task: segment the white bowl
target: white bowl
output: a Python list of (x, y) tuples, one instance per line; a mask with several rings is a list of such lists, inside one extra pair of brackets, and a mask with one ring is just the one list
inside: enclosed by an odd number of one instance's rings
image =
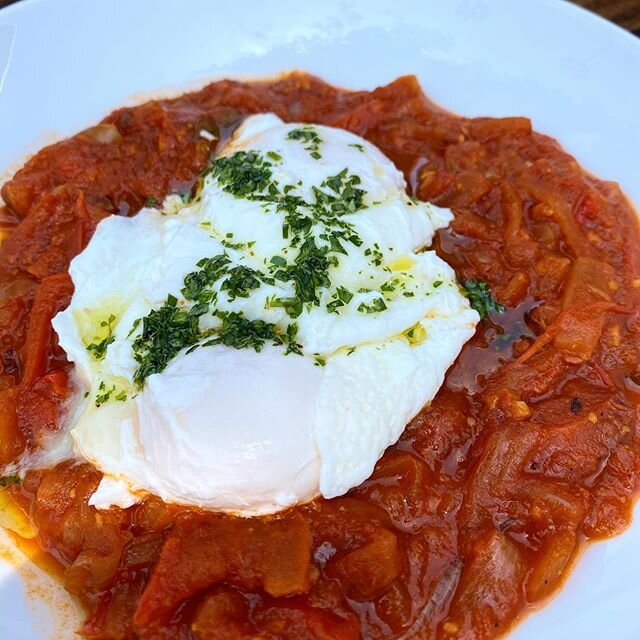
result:
[[(606, 22), (561, 0), (423, 0), (302, 2), (298, 0), (221, 2), (200, 0), (25, 0), (0, 12), (0, 169), (17, 170), (28, 153), (93, 123), (118, 106), (139, 102), (145, 93), (175, 93), (223, 76), (261, 76), (292, 69), (304, 69), (336, 84), (354, 88), (372, 88), (407, 73), (417, 74), (427, 95), (446, 108), (467, 115), (525, 115), (531, 117), (535, 128), (558, 139), (588, 169), (604, 179), (617, 180), (636, 206), (640, 203), (640, 40)], [(583, 638), (640, 638), (640, 620), (634, 608), (640, 600), (640, 527), (638, 523), (618, 538), (589, 547), (563, 589), (549, 605), (516, 628), (511, 637), (517, 640)], [(64, 640), (73, 637), (74, 613), (59, 585), (26, 563), (5, 538), (0, 553), (0, 637), (29, 640), (48, 637)], [(29, 573), (26, 591), (19, 575)], [(12, 562), (1, 560), (12, 553)]]

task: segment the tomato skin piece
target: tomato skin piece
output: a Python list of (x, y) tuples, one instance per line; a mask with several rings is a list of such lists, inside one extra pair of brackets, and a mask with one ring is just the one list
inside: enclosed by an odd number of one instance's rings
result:
[(26, 441), (18, 425), (17, 408), (16, 403), (17, 389), (7, 389), (0, 392), (0, 465), (8, 464), (14, 461), (24, 450), (26, 445)]
[(51, 350), (51, 342), (53, 338), (53, 330), (51, 326), (51, 321), (56, 314), (68, 306), (73, 290), (73, 284), (70, 277), (66, 272), (44, 278), (36, 293), (27, 330), (25, 343), (23, 349), (23, 365), (22, 385), (29, 385), (46, 372), (47, 364), (47, 359)]

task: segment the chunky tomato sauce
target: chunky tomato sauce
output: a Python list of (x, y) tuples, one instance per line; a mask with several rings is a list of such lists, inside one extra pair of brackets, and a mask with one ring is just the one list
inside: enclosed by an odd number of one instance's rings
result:
[(413, 195), (454, 210), (455, 221), (437, 236), (437, 252), (456, 268), (459, 277), (484, 279), (507, 311), (491, 313), (464, 348), (436, 399), (411, 422), (399, 442), (384, 454), (371, 478), (342, 498), (316, 501), (274, 517), (241, 519), (164, 504), (154, 496), (127, 510), (98, 511), (86, 504), (101, 475), (88, 464), (63, 463), (53, 469), (31, 473), (10, 492), (34, 521), (40, 545), (62, 565), (65, 587), (86, 605), (85, 638), (206, 639), (266, 638), (335, 640), (421, 638), (488, 638), (500, 635), (557, 589), (586, 541), (615, 535), (627, 527), (640, 480), (638, 401), (640, 397), (640, 247), (636, 217), (616, 185), (590, 177), (552, 139), (533, 132), (527, 118), (461, 118), (441, 111), (425, 98), (414, 78), (406, 77), (369, 93), (338, 90), (302, 73), (269, 83), (217, 82), (194, 94), (118, 110), (94, 128), (41, 151), (4, 186), (2, 219), (11, 232), (0, 248), (0, 464), (10, 463), (60, 428), (64, 404), (71, 393), (70, 368), (50, 326), (51, 318), (67, 304), (73, 289), (67, 272), (70, 259), (84, 248), (99, 220), (109, 214), (132, 215), (146, 203), (191, 188), (217, 145), (199, 135), (203, 128), (223, 141), (246, 114), (273, 111), (285, 120), (314, 122), (346, 128), (371, 140), (405, 172)]

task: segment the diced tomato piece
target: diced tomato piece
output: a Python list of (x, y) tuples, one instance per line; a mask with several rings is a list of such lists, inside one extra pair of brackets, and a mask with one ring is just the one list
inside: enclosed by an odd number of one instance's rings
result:
[(180, 511), (180, 507), (166, 503), (156, 496), (150, 495), (134, 508), (132, 519), (135, 527), (148, 532), (160, 532), (171, 527), (175, 521), (176, 517)]
[(541, 203), (548, 206), (553, 218), (560, 226), (564, 241), (573, 252), (576, 257), (593, 255), (594, 249), (585, 236), (584, 232), (577, 222), (572, 213), (571, 204), (567, 202), (567, 197), (559, 188), (532, 175), (524, 174), (518, 178), (518, 185), (532, 197)]
[(29, 385), (45, 373), (52, 335), (51, 321), (56, 314), (68, 305), (73, 291), (73, 285), (67, 273), (47, 277), (43, 280), (36, 294), (32, 309), (23, 352), (23, 358), (24, 366), (22, 380), (23, 384)]
[(143, 627), (157, 620), (165, 620), (182, 601), (196, 593), (225, 579), (239, 586), (251, 589), (261, 588), (274, 597), (306, 592), (309, 587), (311, 537), (307, 522), (298, 514), (283, 517), (255, 519), (250, 526), (245, 526), (245, 520), (219, 517), (204, 517), (188, 519), (176, 526), (167, 539), (136, 614), (136, 624)]
[(28, 315), (31, 305), (31, 297), (27, 295), (0, 298), (0, 389), (12, 386), (19, 381), (22, 363), (20, 353), (25, 337)]
[(81, 630), (81, 636), (95, 640), (127, 640), (135, 636), (132, 627), (132, 618), (145, 585), (145, 578), (143, 574), (124, 573), (113, 587), (104, 595), (93, 614), (87, 620)]
[(38, 487), (34, 504), (33, 517), (41, 539), (45, 548), (55, 548), (68, 562), (72, 562), (82, 549), (88, 532), (85, 529), (86, 519), (96, 510), (87, 508), (82, 510), (76, 507), (85, 503), (96, 488), (100, 478), (98, 472), (88, 464), (78, 465), (71, 463), (64, 463), (43, 474)]
[(615, 276), (613, 268), (606, 262), (587, 257), (579, 257), (572, 264), (567, 278), (563, 296), (562, 306), (564, 311), (573, 307), (590, 305), (594, 303), (611, 300), (612, 286), (615, 286)]
[(275, 604), (260, 611), (256, 612), (259, 630), (268, 637), (278, 638), (284, 640), (357, 640), (361, 637), (358, 622), (352, 617), (345, 617), (337, 616), (331, 611), (309, 607), (301, 604), (283, 602)]
[(566, 326), (561, 327), (554, 339), (555, 346), (560, 349), (565, 349), (572, 352), (582, 359), (588, 359), (598, 343), (603, 329), (603, 322), (602, 311), (592, 306), (596, 303), (607, 302), (611, 300), (611, 294), (610, 284), (615, 284), (613, 268), (607, 263), (587, 257), (579, 257), (572, 265), (566, 282), (563, 300), (563, 311), (572, 310), (567, 316)]
[(536, 563), (526, 579), (526, 595), (529, 602), (535, 602), (545, 598), (558, 588), (574, 557), (577, 545), (577, 537), (575, 531), (568, 530), (548, 535), (543, 547), (536, 557)]
[(384, 104), (377, 100), (372, 100), (363, 104), (346, 114), (330, 122), (331, 126), (346, 129), (358, 135), (364, 135), (369, 129), (377, 127), (385, 117), (384, 112)]
[(433, 479), (431, 471), (424, 462), (407, 453), (390, 453), (378, 462), (371, 478), (354, 490), (354, 494), (364, 498), (384, 509), (388, 514), (395, 527), (405, 531), (417, 532), (429, 522), (437, 509), (438, 497), (433, 489)]
[(134, 569), (136, 570), (151, 567), (157, 560), (159, 556), (163, 542), (162, 535), (155, 533), (147, 533), (133, 539), (126, 548), (123, 555), (122, 566), (128, 570)]
[(120, 563), (122, 549), (119, 540), (117, 546), (105, 555), (95, 550), (84, 550), (80, 552), (66, 572), (64, 583), (65, 589), (76, 596), (86, 595), (103, 590), (111, 585)]
[(89, 215), (82, 192), (67, 186), (61, 186), (41, 198), (37, 204), (32, 208), (25, 219), (6, 240), (0, 247), (0, 259), (15, 269), (20, 269), (39, 279), (66, 271), (71, 259), (83, 249), (96, 224)]
[(523, 556), (514, 543), (500, 533), (493, 531), (480, 538), (474, 546), (472, 554), (464, 568), (454, 603), (449, 613), (448, 623), (456, 627), (458, 637), (481, 638), (491, 638), (505, 630), (504, 625), (510, 621), (523, 604), (524, 596), (522, 585), (527, 569)]
[(370, 600), (386, 588), (400, 574), (402, 566), (397, 537), (389, 530), (381, 529), (372, 536), (366, 545), (330, 562), (325, 569), (328, 575), (339, 579), (347, 595), (358, 600)]
[(16, 401), (16, 413), (20, 430), (31, 446), (38, 446), (50, 435), (61, 427), (64, 413), (64, 402), (68, 396), (68, 377), (65, 371), (58, 370), (41, 377), (28, 387), (22, 385), (18, 390)]
[(227, 588), (218, 588), (206, 596), (196, 611), (191, 628), (197, 640), (240, 640), (257, 635), (256, 629), (247, 622), (248, 606), (246, 600), (237, 592)]
[[(356, 549), (366, 544), (372, 535), (381, 528), (390, 528), (390, 523), (387, 514), (381, 509), (373, 504), (349, 497), (342, 497), (327, 501), (322, 501), (305, 513), (313, 532), (313, 548), (324, 547), (334, 551), (340, 549), (345, 552)], [(333, 554), (322, 554), (321, 563), (329, 559)]]
[(11, 462), (22, 453), (25, 447), (25, 439), (18, 426), (17, 410), (16, 403), (17, 389), (7, 389), (0, 392), (0, 466)]

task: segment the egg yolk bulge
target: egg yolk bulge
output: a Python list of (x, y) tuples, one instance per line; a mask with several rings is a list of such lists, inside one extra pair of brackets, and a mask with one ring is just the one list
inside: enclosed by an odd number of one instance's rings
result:
[(436, 393), (449, 367), (480, 319), (458, 288), (453, 270), (432, 251), (425, 251), (437, 229), (450, 223), (452, 212), (407, 197), (403, 175), (375, 146), (347, 131), (316, 125), (285, 124), (272, 113), (248, 117), (218, 152), (189, 202), (170, 195), (160, 208), (145, 208), (131, 218), (112, 216), (103, 220), (85, 250), (72, 261), (70, 272), (76, 289), (69, 307), (53, 320), (61, 345), (75, 365), (80, 398), (68, 418), (76, 455), (93, 463), (105, 475), (90, 502), (100, 508), (131, 505), (150, 492), (167, 501), (248, 515), (270, 513), (321, 495), (328, 498), (341, 495), (367, 478), (386, 447), (398, 440), (406, 424)]

